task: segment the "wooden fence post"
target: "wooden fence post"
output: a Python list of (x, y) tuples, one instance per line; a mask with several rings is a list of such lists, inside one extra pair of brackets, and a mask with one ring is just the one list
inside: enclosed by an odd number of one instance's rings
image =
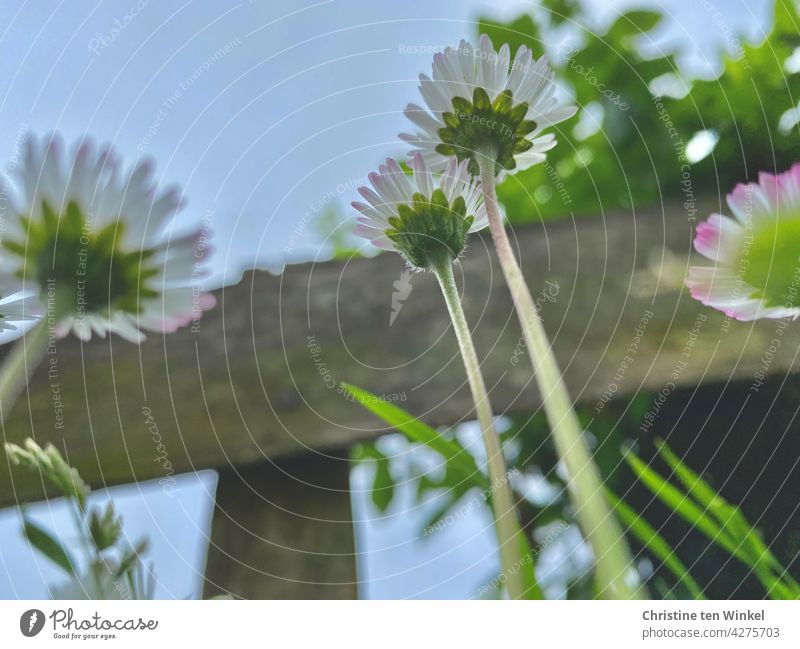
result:
[(224, 469), (220, 472), (206, 572), (205, 597), (228, 594), (235, 597), (251, 599), (352, 599), (357, 597), (356, 557), (349, 491), (349, 462), (344, 455), (309, 454), (278, 462)]

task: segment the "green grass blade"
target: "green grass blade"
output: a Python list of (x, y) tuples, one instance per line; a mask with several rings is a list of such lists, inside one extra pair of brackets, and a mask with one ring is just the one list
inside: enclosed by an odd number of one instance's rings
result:
[(731, 511), (732, 507), (714, 492), (708, 484), (704, 482), (682, 463), (681, 475), (676, 474), (689, 491), (684, 479), (691, 485), (691, 494), (697, 494), (707, 502), (709, 498), (716, 500), (715, 507), (716, 514), (712, 516), (708, 511), (708, 506), (700, 507), (689, 494), (685, 494), (667, 481), (633, 453), (628, 453), (624, 457), (636, 475), (661, 501), (695, 528), (750, 568), (773, 599), (795, 599), (800, 596), (791, 583), (785, 583), (773, 573), (770, 561), (754, 554), (748, 542), (743, 540), (743, 536), (756, 534), (742, 516), (745, 528), (751, 532), (742, 531), (742, 535), (731, 536), (731, 521), (737, 518)]
[(536, 580), (535, 573), (536, 556), (533, 553), (524, 531), (520, 527), (518, 531), (518, 535), (520, 546), (521, 563), (520, 572), (522, 579), (525, 599), (538, 600), (544, 599), (544, 596)]
[(608, 497), (623, 523), (637, 539), (661, 561), (664, 565), (689, 592), (693, 599), (705, 599), (703, 592), (686, 567), (665, 539), (638, 514), (612, 492), (607, 491)]
[(736, 545), (751, 559), (747, 563), (760, 571), (765, 566), (779, 573), (774, 578), (782, 578), (788, 587), (800, 594), (800, 587), (764, 542), (758, 532), (747, 520), (740, 508), (731, 504), (678, 457), (663, 440), (656, 440), (657, 447), (662, 457), (689, 493), (717, 519), (732, 544)]
[(711, 539), (721, 544), (727, 550), (733, 554), (736, 549), (715, 519), (710, 516), (693, 501), (690, 497), (668, 482), (633, 453), (626, 453), (625, 460), (643, 484), (657, 497), (672, 510)]
[(738, 507), (732, 505), (723, 498), (705, 481), (676, 455), (663, 440), (657, 440), (657, 447), (662, 457), (672, 470), (689, 494), (715, 518), (732, 544), (736, 544), (755, 561), (767, 560), (772, 554), (762, 541), (757, 533), (748, 522)]

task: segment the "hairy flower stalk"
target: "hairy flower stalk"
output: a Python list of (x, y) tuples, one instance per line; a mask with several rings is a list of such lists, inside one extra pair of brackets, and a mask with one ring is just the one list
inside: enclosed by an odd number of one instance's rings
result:
[(521, 531), (517, 520), (506, 468), (486, 386), (455, 282), (452, 266), (464, 250), (469, 232), (486, 227), (486, 216), (478, 183), (470, 176), (467, 160), (459, 164), (455, 158), (451, 158), (441, 176), (435, 179), (419, 154), (413, 157), (411, 164), (413, 175), (410, 179), (394, 160), (390, 159), (369, 177), (374, 189), (363, 187), (358, 190), (368, 203), (353, 202), (353, 206), (362, 213), (355, 233), (372, 241), (374, 245), (399, 252), (414, 270), (432, 272), (438, 280), (454, 327), (487, 453), (489, 478), (492, 485), (491, 500), (499, 546), (501, 565), (510, 597), (516, 599), (534, 595), (525, 590), (521, 568), (523, 561), (520, 539)]
[(605, 498), (600, 476), (583, 438), (583, 433), (529, 290), (508, 240), (496, 194), (496, 178), (522, 170), (544, 161), (546, 151), (556, 145), (555, 137), (542, 131), (576, 114), (573, 106), (559, 106), (555, 94), (554, 74), (544, 56), (535, 61), (528, 47), (521, 46), (513, 59), (508, 44), (496, 51), (489, 37), (483, 34), (477, 48), (462, 40), (457, 48), (449, 47), (434, 56), (431, 77), (420, 75), (420, 91), (427, 109), (410, 103), (405, 113), (419, 130), (414, 134), (400, 134), (403, 139), (414, 147), (412, 154), (422, 155), (431, 167), (439, 168), (449, 156), (454, 156), (480, 178), (486, 214), (501, 266), (516, 308), (557, 450), (569, 473), (571, 492), (582, 528), (595, 554), (597, 575), (602, 597), (629, 598), (635, 595), (626, 580), (633, 564), (621, 530)]
[(494, 487), (491, 495), (503, 572), (507, 577), (508, 594), (515, 599), (525, 596), (519, 568), (519, 544), (517, 536), (519, 531), (512, 493), (508, 485), (507, 469), (496, 429), (491, 405), (482, 374), (479, 361), (456, 287), (451, 262), (447, 261), (433, 270), (444, 296), (457, 338), (477, 416), (483, 435), (483, 441), (487, 455), (490, 481)]
[(534, 302), (511, 247), (497, 202), (495, 186), (495, 159), (490, 156), (481, 156), (479, 160), (481, 182), (490, 228), (500, 264), (516, 309), (558, 455), (565, 464), (570, 479), (569, 485), (581, 526), (595, 554), (597, 579), (602, 597), (629, 599), (636, 595), (626, 580), (633, 565), (622, 531), (605, 498), (602, 480), (583, 437), (583, 430), (575, 412), (565, 384)]

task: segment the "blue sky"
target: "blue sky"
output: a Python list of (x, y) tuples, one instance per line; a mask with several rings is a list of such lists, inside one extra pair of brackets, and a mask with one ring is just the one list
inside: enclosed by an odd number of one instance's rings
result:
[[(208, 217), (213, 222), (215, 242), (214, 285), (235, 282), (244, 268), (279, 268), (284, 262), (312, 258), (321, 251), (310, 222), (324, 204), (339, 203), (347, 217), (356, 186), (385, 156), (404, 153), (396, 134), (407, 127), (401, 112), (407, 101), (417, 101), (417, 73), (430, 70), (430, 54), (411, 53), (416, 45), (445, 45), (476, 36), (475, 17), (483, 14), (509, 19), (536, 3), (517, 1), (452, 0), (388, 2), (337, 0), (284, 3), (264, 0), (238, 3), (117, 0), (88, 4), (39, 2), (4, 3), (0, 8), (0, 38), (5, 72), (0, 79), (0, 159), (14, 160), (23, 133), (59, 130), (70, 140), (87, 132), (114, 144), (131, 164), (144, 154), (156, 158), (159, 178), (184, 186), (190, 205), (180, 218), (179, 229)], [(420, 513), (408, 514), (409, 494), (401, 494), (392, 519), (378, 522), (362, 494), (355, 500), (362, 549), (370, 550), (362, 574), (375, 580), (363, 593), (371, 597), (468, 595), (478, 586), (473, 575), (489, 576), (494, 566), (492, 537), (480, 515), (462, 520), (449, 534), (475, 538), (475, 544), (460, 557), (441, 558), (450, 536), (423, 546), (415, 541)], [(161, 597), (183, 597), (197, 593), (214, 478), (186, 478), (180, 496), (171, 502), (147, 486), (114, 490), (131, 537), (150, 535)], [(651, 47), (685, 48), (687, 66), (708, 75), (735, 34), (757, 38), (768, 11), (766, 1), (725, 0), (724, 21), (711, 21), (701, 7), (715, 7), (709, 0), (675, 0), (665, 3), (670, 15)], [(18, 513), (9, 509), (0, 514), (0, 597), (41, 597), (57, 573), (33, 557), (20, 539)], [(646, 3), (593, 0), (592, 23), (600, 27), (622, 7)], [(34, 506), (31, 511), (46, 523), (64, 528), (65, 519), (58, 503)], [(447, 581), (441, 575), (459, 573), (458, 565), (475, 567), (471, 575)], [(424, 567), (438, 556), (439, 573)]]

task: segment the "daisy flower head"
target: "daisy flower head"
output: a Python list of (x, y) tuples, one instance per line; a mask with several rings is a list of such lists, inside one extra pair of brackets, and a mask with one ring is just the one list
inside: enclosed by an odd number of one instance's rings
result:
[(711, 266), (695, 266), (690, 268), (686, 282), (692, 296), (704, 304), (722, 311), (734, 319), (748, 321), (764, 318), (797, 318), (800, 314), (800, 163), (796, 163), (787, 171), (777, 175), (761, 172), (758, 183), (738, 184), (726, 200), (734, 218), (714, 213), (705, 222), (698, 224), (694, 245), (698, 252), (715, 263)]
[(545, 129), (574, 115), (577, 109), (572, 106), (559, 106), (555, 96), (554, 74), (544, 56), (535, 61), (529, 48), (521, 45), (512, 61), (507, 43), (496, 52), (488, 35), (482, 35), (477, 49), (463, 39), (457, 48), (450, 47), (434, 55), (431, 78), (421, 73), (419, 90), (428, 109), (410, 103), (404, 113), (420, 129), (414, 134), (403, 133), (399, 136), (420, 153), (428, 166), (435, 171), (443, 169), (451, 155), (469, 161), (470, 173), (478, 175), (478, 155), (494, 158), (497, 173), (515, 172), (544, 161), (544, 153), (556, 145), (554, 134), (542, 134)]
[(433, 175), (420, 154), (415, 154), (410, 163), (411, 175), (406, 174), (397, 162), (391, 158), (368, 176), (372, 187), (360, 187), (358, 191), (367, 202), (352, 202), (353, 207), (361, 213), (354, 233), (369, 240), (377, 247), (399, 252), (413, 269), (420, 270), (434, 270), (457, 259), (465, 249), (468, 234), (486, 227), (488, 222), (479, 182), (469, 174), (467, 159), (461, 162), (451, 157), (441, 175)]
[(125, 170), (111, 146), (99, 147), (88, 137), (76, 142), (67, 153), (62, 138), (55, 134), (39, 139), (29, 135), (4, 222), (2, 270), (17, 279), (21, 288), (36, 295), (40, 307), (52, 319), (59, 336), (72, 331), (83, 340), (112, 331), (135, 343), (145, 339), (142, 330), (170, 332), (199, 318), (203, 311), (215, 305), (213, 296), (200, 292), (195, 281), (206, 273), (202, 263), (209, 250), (202, 228), (182, 237), (169, 238), (168, 229), (181, 206), (177, 187), (161, 191), (153, 178), (153, 164), (148, 159)]

